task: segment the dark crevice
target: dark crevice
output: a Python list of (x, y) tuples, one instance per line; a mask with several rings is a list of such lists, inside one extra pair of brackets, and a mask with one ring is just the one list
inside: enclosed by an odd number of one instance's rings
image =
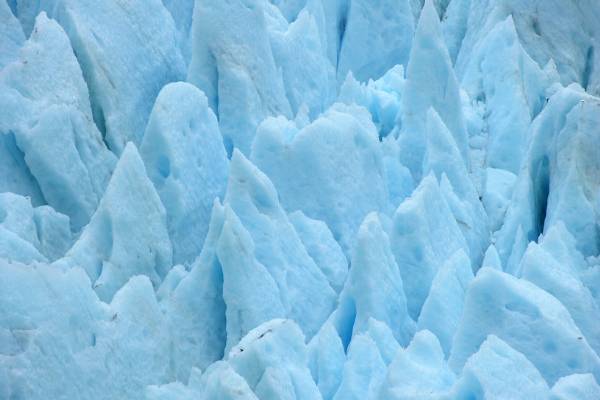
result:
[(446, 14), (450, 1), (451, 0), (446, 0), (438, 3), (438, 5), (439, 9), (437, 10), (441, 21), (445, 19), (446, 19)]
[(90, 105), (91, 105), (93, 121), (101, 135), (102, 140), (107, 149), (111, 151), (116, 154), (115, 150), (111, 146), (107, 139), (107, 130), (105, 114), (104, 110), (97, 99), (95, 95), (95, 90), (92, 90), (93, 87), (91, 83), (87, 78), (85, 71), (83, 74), (86, 85), (88, 88), (88, 93)]
[(540, 27), (539, 26), (539, 22), (537, 17), (533, 17), (532, 24), (532, 28), (534, 32), (537, 36), (542, 36), (541, 33)]
[(588, 90), (588, 87), (592, 71), (593, 71), (594, 47), (590, 46), (586, 53), (585, 66), (583, 71), (581, 84), (584, 89)]
[(549, 161), (547, 156), (541, 161), (534, 178), (534, 187), (537, 210), (536, 223), (538, 230), (537, 234), (543, 233), (546, 217), (549, 192)]
[(106, 141), (106, 122), (105, 118), (104, 111), (100, 105), (96, 100), (94, 85), (92, 83), (93, 79), (90, 75), (88, 71), (84, 67), (84, 60), (82, 60), (80, 54), (76, 50), (72, 43), (73, 52), (76, 58), (82, 73), (82, 75), (88, 90), (88, 99), (90, 103), (92, 111), (92, 115), (93, 121), (100, 133), (107, 148), (111, 148)]
[(348, 347), (350, 343), (352, 336), (356, 318), (356, 307), (354, 301), (351, 299), (347, 298), (342, 300), (339, 306), (338, 311), (339, 319), (336, 328), (340, 337), (345, 352), (347, 352)]
[(219, 122), (220, 120), (220, 111), (219, 100), (220, 102), (219, 85), (220, 73), (216, 59), (211, 51), (210, 55), (214, 66), (214, 73), (215, 75), (213, 79), (214, 91), (214, 108), (215, 106), (214, 112)]
[[(92, 110), (93, 117), (94, 123), (95, 123), (103, 138), (105, 138), (106, 134), (106, 124), (104, 112), (102, 108), (100, 107), (94, 107)], [(104, 140), (108, 148), (108, 144), (105, 139)]]
[(339, 42), (338, 49), (338, 57), (339, 55), (340, 50), (341, 50), (345, 34), (347, 22), (346, 16), (339, 21), (338, 28), (338, 44)]
[[(111, 147), (106, 137), (107, 131), (105, 112), (98, 94), (98, 84), (97, 79), (94, 75), (94, 59), (89, 53), (80, 36), (80, 32), (77, 29), (77, 24), (73, 21), (72, 16), (69, 11), (59, 6), (61, 4), (57, 2), (53, 14), (67, 34), (70, 42), (73, 53), (81, 70), (82, 76), (87, 88), (88, 98), (91, 108), (93, 121), (100, 133), (105, 146), (114, 153), (118, 155)], [(95, 40), (100, 42), (100, 38), (92, 31)], [(110, 82), (108, 75), (107, 78)]]
[[(25, 159), (25, 155), (19, 146), (14, 132), (10, 131), (6, 132), (0, 132), (0, 155), (7, 158), (2, 159), (2, 166), (10, 165), (22, 173), (13, 175), (9, 181), (16, 182), (23, 181), (23, 186), (18, 185), (13, 189), (12, 185), (0, 188), (3, 191), (12, 191), (16, 193), (30, 198), (33, 206), (35, 207), (48, 204), (40, 187), (36, 177), (32, 173)], [(27, 191), (20, 191), (16, 187), (29, 187)]]
[(7, 2), (10, 9), (14, 17), (15, 15), (16, 19), (18, 14), (17, 9), (17, 1), (15, 0), (8, 0)]
[(171, 172), (170, 160), (169, 159), (166, 155), (162, 154), (157, 158), (156, 163), (156, 168), (162, 179), (163, 183), (165, 179), (166, 179), (170, 176)]
[(223, 136), (223, 144), (225, 148), (227, 155), (228, 158), (231, 159), (233, 151), (234, 146), (233, 141), (230, 137), (226, 136)]
[(344, 7), (340, 9), (340, 11), (337, 29), (338, 36), (337, 41), (337, 47), (336, 68), (336, 72), (339, 65), (339, 60), (344, 38), (345, 36), (347, 26), (347, 22), (349, 11), (349, 6), (344, 4)]
[[(469, 14), (468, 12), (461, 24), (458, 26), (457, 31), (459, 37), (458, 38), (457, 46), (455, 50), (455, 54), (451, 56), (452, 58), (452, 65), (454, 66), (457, 60), (459, 54), (462, 48), (463, 43), (466, 35), (467, 27), (469, 23)], [(470, 5), (470, 0), (469, 3)]]
[(212, 282), (216, 282), (215, 293), (219, 293), (214, 299), (216, 309), (218, 310), (217, 315), (218, 323), (215, 332), (220, 344), (218, 351), (215, 354), (215, 361), (223, 358), (225, 352), (227, 337), (227, 323), (226, 319), (227, 311), (227, 307), (223, 295), (223, 291), (224, 279), (222, 266), (219, 261), (215, 261), (212, 266), (210, 273), (210, 277), (212, 278)]

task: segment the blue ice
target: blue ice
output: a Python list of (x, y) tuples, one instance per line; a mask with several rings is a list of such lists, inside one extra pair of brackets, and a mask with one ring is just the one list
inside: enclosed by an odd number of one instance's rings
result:
[(600, 169), (600, 2), (592, 1), (487, 0), (0, 0), (0, 399), (269, 400), (414, 400), (511, 399), (593, 400), (600, 398)]

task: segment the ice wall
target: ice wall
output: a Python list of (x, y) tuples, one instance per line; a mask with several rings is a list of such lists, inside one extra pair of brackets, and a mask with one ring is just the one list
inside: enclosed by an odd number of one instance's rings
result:
[(600, 165), (600, 2), (587, 0), (0, 0), (0, 399), (145, 399), (149, 400), (394, 399), (600, 399)]

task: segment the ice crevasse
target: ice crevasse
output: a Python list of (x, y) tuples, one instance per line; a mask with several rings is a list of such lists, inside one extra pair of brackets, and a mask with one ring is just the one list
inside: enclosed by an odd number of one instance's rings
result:
[(0, 0), (0, 399), (293, 400), (537, 399), (600, 400), (600, 48), (600, 3), (593, 0)]

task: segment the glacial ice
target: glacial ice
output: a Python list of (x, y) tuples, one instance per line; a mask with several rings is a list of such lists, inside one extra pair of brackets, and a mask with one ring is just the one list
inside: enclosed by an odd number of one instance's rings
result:
[(461, 232), (457, 222), (440, 190), (437, 180), (434, 175), (428, 175), (421, 182), (410, 197), (400, 204), (393, 216), (392, 229), (390, 240), (395, 259), (400, 269), (408, 304), (409, 315), (414, 319), (418, 317), (429, 292), (433, 280), (445, 261), (457, 251), (462, 250), (469, 255), (468, 245)]
[(488, 334), (494, 335), (503, 340), (516, 350), (523, 353), (538, 369), (550, 385), (560, 378), (573, 373), (590, 372), (600, 379), (600, 359), (591, 347), (563, 304), (549, 293), (529, 282), (491, 268), (482, 268), (471, 284), (466, 294), (461, 322), (453, 338), (453, 344), (448, 363), (455, 372), (461, 371), (468, 357), (477, 351)]
[(0, 26), (0, 33), (3, 39), (3, 45), (0, 51), (0, 68), (2, 68), (9, 63), (17, 58), (18, 52), (25, 40), (25, 37), (21, 26), (17, 18), (12, 13), (7, 2), (0, 2), (0, 21), (2, 22)]
[(562, 378), (552, 387), (551, 400), (573, 400), (577, 399), (582, 400), (589, 400), (597, 398), (600, 396), (600, 387), (594, 378), (591, 374), (574, 374)]
[(291, 400), (527, 399), (586, 400), (600, 399), (600, 86), (600, 4), (593, 0), (100, 0), (0, 0), (0, 399)]
[(167, 272), (172, 263), (172, 249), (166, 226), (166, 211), (151, 182), (148, 178), (142, 161), (134, 143), (129, 143), (121, 155), (102, 199), (89, 224), (85, 226), (78, 239), (62, 258), (55, 262), (56, 266), (63, 269), (77, 267), (83, 268), (93, 282), (93, 287), (102, 300), (109, 301), (117, 290), (132, 277), (143, 274), (149, 278), (156, 287)]
[(211, 1), (197, 1), (194, 10), (192, 33), (192, 55), (187, 76), (187, 80), (202, 90), (206, 95), (213, 111), (218, 112), (220, 127), (229, 154), (234, 146), (247, 154), (250, 148), (256, 128), (265, 117), (279, 114), (291, 117), (290, 103), (285, 94), (282, 72), (276, 66), (268, 30), (266, 11), (267, 1), (240, 0), (223, 2), (218, 0)]
[(298, 210), (288, 215), (290, 221), (308, 253), (327, 278), (331, 287), (338, 293), (342, 290), (348, 271), (348, 262), (340, 246), (325, 223), (323, 221), (312, 219), (304, 215), (302, 211)]
[(476, 353), (469, 358), (462, 371), (461, 376), (453, 388), (452, 395), (458, 398), (479, 398), (483, 396), (487, 398), (500, 398), (504, 399), (515, 398), (544, 399), (548, 398), (548, 386), (534, 365), (522, 354), (516, 351), (503, 341), (494, 335), (489, 335)]
[(462, 316), (462, 311), (466, 289), (473, 278), (473, 274), (470, 261), (463, 250), (459, 250), (445, 262), (435, 276), (428, 296), (418, 317), (418, 330), (427, 330), (436, 335), (444, 351), (445, 355), (449, 355), (452, 345), (452, 339)]
[(177, 44), (177, 34), (171, 16), (159, 0), (140, 0), (124, 2), (99, 2), (92, 0), (43, 0), (39, 1), (17, 0), (17, 9), (26, 33), (31, 32), (35, 16), (41, 11), (47, 12), (49, 16), (59, 22), (67, 34), (84, 76), (89, 90), (89, 100), (92, 106), (94, 122), (102, 133), (109, 148), (119, 156), (128, 142), (132, 141), (139, 146), (155, 98), (162, 86), (172, 81), (183, 79), (185, 75), (184, 62)]
[(444, 44), (439, 18), (432, 2), (427, 0), (422, 10), (415, 32), (406, 71), (406, 81), (402, 98), (402, 108), (403, 116), (398, 139), (401, 149), (400, 155), (402, 163), (409, 168), (415, 178), (420, 179), (422, 175), (422, 161), (426, 146), (426, 136), (422, 134), (426, 129), (426, 124), (430, 107), (435, 110), (452, 135), (465, 164), (468, 168), (470, 162), (468, 151), (467, 133), (463, 116), (460, 111), (461, 105), (459, 87), (447, 49)]
[[(414, 28), (414, 21), (408, 0), (393, 1), (389, 0), (354, 0), (349, 2), (345, 22), (345, 31), (339, 52), (337, 66), (338, 80), (343, 80), (350, 70), (360, 82), (379, 78), (387, 71), (395, 65), (406, 65), (408, 60)], [(371, 57), (374, 52), (378, 57)]]
[(415, 329), (415, 323), (408, 314), (407, 303), (400, 271), (392, 253), (389, 239), (375, 213), (370, 213), (365, 219), (361, 226), (357, 235), (355, 248), (351, 260), (351, 265), (344, 289), (339, 300), (342, 305), (348, 303), (354, 308), (353, 335), (367, 330), (372, 318), (382, 322), (390, 328), (396, 340), (401, 344), (406, 345), (414, 333)]
[[(0, 120), (1, 129), (13, 137), (21, 153), (15, 156), (21, 157), (34, 179), (27, 191), (17, 193), (33, 197), (40, 190), (44, 200), (58, 211), (69, 216), (74, 229), (78, 230), (88, 222), (105, 190), (116, 161), (116, 156), (107, 149), (98, 130), (93, 122), (88, 89), (77, 60), (65, 33), (58, 23), (41, 13), (37, 18), (31, 35), (20, 50), (19, 59), (5, 67), (0, 78), (0, 85), (4, 94), (0, 99), (0, 106), (3, 110)], [(8, 175), (10, 165), (2, 168)]]
[(353, 339), (348, 348), (347, 353), (347, 359), (344, 365), (340, 385), (333, 399), (335, 400), (348, 399), (354, 400), (375, 398), (380, 389), (385, 376), (386, 366), (380, 354), (374, 341), (366, 334), (357, 334)]
[(173, 246), (173, 262), (178, 263), (191, 263), (200, 252), (207, 229), (214, 198), (223, 196), (226, 187), (228, 165), (216, 117), (208, 106), (206, 96), (199, 90), (190, 84), (179, 82), (166, 85), (158, 95), (149, 119), (139, 151), (145, 165), (147, 174), (152, 181), (166, 210), (168, 230)]
[(435, 335), (427, 330), (417, 332), (408, 346), (404, 349), (399, 350), (388, 369), (382, 389), (380, 398), (397, 399), (428, 398), (437, 399), (449, 390), (456, 378), (445, 361), (443, 351)]
[(68, 217), (55, 211), (51, 206), (32, 207), (30, 199), (10, 192), (0, 193), (0, 214), (2, 218), (0, 229), (5, 239), (0, 246), (2, 254), (2, 258), (27, 263), (34, 260), (39, 261), (53, 261), (62, 256), (72, 244), (73, 235), (70, 229)]
[(336, 393), (341, 382), (341, 372), (346, 360), (345, 349), (337, 330), (331, 322), (325, 322), (320, 330), (307, 345), (309, 358), (308, 364), (313, 378), (323, 398), (332, 398)]
[(251, 159), (275, 184), (283, 206), (290, 211), (301, 210), (307, 217), (322, 220), (327, 224), (347, 255), (351, 252), (351, 244), (365, 216), (370, 212), (389, 208), (382, 150), (377, 139), (377, 132), (368, 112), (364, 108), (336, 103), (323, 114), (306, 126), (298, 127), (296, 123), (280, 117), (267, 119), (258, 127), (252, 148)]
[(594, 50), (594, 40), (599, 28), (596, 20), (600, 15), (597, 5), (591, 0), (584, 0), (580, 2), (564, 2), (557, 0), (551, 0), (543, 6), (539, 1), (500, 0), (496, 1), (472, 2), (468, 11), (467, 26), (456, 61), (456, 69), (461, 72), (472, 56), (473, 49), (485, 34), (490, 31), (500, 22), (511, 16), (523, 47), (532, 59), (542, 67), (552, 60), (560, 75), (560, 83), (567, 85), (575, 81), (593, 95), (597, 95), (598, 71), (593, 66), (597, 56)]

